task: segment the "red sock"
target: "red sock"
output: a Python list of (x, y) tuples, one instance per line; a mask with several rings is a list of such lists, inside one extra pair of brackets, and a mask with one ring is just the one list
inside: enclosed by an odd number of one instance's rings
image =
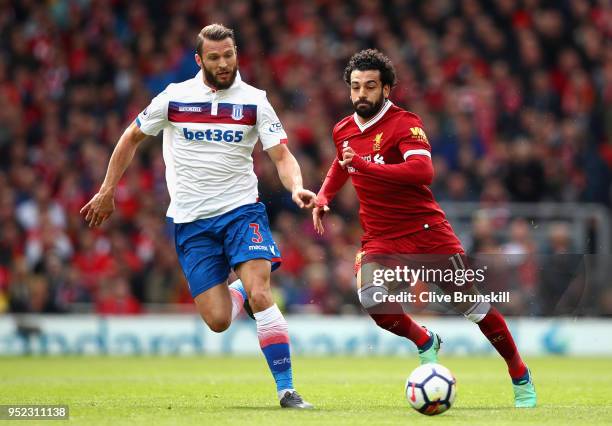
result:
[(429, 341), (430, 337), (426, 330), (414, 321), (413, 321), (411, 317), (404, 313), (395, 314), (377, 313), (379, 314), (370, 313), (370, 315), (374, 320), (378, 326), (395, 334), (406, 338), (415, 343), (417, 347), (420, 347)]
[(507, 364), (509, 373), (512, 378), (520, 378), (526, 374), (527, 368), (521, 358), (512, 336), (502, 315), (496, 308), (492, 307), (481, 321), (477, 323), (482, 332), (495, 348), (499, 354), (503, 357)]

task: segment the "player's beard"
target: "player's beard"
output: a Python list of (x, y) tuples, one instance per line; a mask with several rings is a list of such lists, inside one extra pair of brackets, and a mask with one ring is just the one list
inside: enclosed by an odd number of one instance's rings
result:
[(216, 89), (219, 90), (223, 90), (229, 88), (234, 82), (237, 74), (238, 68), (237, 64), (231, 72), (231, 78), (225, 82), (220, 82), (217, 78), (215, 74), (210, 71), (202, 64), (202, 69), (206, 79), (206, 81)]
[(380, 97), (375, 103), (365, 100), (359, 100), (353, 103), (353, 106), (355, 113), (364, 119), (369, 119), (376, 115), (381, 109), (385, 100), (383, 92)]

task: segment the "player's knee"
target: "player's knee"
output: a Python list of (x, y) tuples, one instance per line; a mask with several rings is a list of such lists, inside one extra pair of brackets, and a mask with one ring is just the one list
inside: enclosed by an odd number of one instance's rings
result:
[(220, 333), (228, 329), (231, 323), (231, 319), (229, 318), (217, 318), (213, 319), (205, 320), (205, 321), (210, 330), (216, 333)]
[(368, 311), (373, 309), (381, 303), (387, 295), (387, 291), (385, 287), (366, 283), (366, 284), (360, 286), (358, 290), (358, 297), (360, 302), (364, 309)]
[(477, 302), (468, 308), (462, 311), (464, 316), (471, 321), (475, 323), (479, 323), (487, 314), (490, 311), (491, 307), (490, 303), (486, 302)]
[(229, 315), (215, 314), (211, 314), (211, 312), (207, 312), (206, 314), (201, 313), (202, 318), (210, 330), (217, 333), (220, 333), (228, 329), (231, 324), (231, 318)]
[(249, 302), (251, 306), (255, 311), (259, 311), (264, 310), (271, 306), (273, 303), (272, 295), (269, 287), (261, 286), (255, 286), (255, 288), (252, 288), (249, 295)]

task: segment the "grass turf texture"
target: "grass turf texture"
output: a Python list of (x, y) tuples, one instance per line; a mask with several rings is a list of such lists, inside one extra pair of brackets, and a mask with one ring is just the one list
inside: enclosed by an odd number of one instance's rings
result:
[[(520, 411), (513, 408), (512, 389), (502, 361), (496, 357), (478, 358), (442, 358), (441, 362), (452, 370), (458, 379), (458, 396), (452, 409), (440, 416), (426, 417), (410, 409), (403, 393), (404, 381), (417, 363), (416, 357), (404, 358), (371, 357), (367, 358), (327, 357), (293, 359), (296, 385), (303, 396), (318, 407), (313, 411), (287, 411), (278, 406), (272, 379), (262, 358), (172, 357), (165, 358), (133, 357), (27, 357), (21, 358), (0, 358), (0, 404), (67, 404), (70, 408), (70, 424), (131, 425), (218, 425), (222, 424), (273, 425), (285, 424), (298, 425), (332, 424), (336, 425), (429, 424), (467, 425), (488, 424), (496, 425), (549, 424), (612, 424), (612, 359), (536, 358), (528, 360), (535, 377), (539, 408)], [(23, 425), (35, 423), (23, 421), (1, 423)]]

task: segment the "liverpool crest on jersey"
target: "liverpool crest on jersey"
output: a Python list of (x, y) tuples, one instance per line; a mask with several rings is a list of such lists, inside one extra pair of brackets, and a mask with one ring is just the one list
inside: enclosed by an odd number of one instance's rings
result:
[(380, 151), (381, 147), (382, 138), (383, 136), (383, 132), (377, 134), (373, 141), (374, 142), (373, 147), (373, 151)]
[(235, 120), (241, 120), (243, 117), (243, 105), (233, 105), (231, 117)]

